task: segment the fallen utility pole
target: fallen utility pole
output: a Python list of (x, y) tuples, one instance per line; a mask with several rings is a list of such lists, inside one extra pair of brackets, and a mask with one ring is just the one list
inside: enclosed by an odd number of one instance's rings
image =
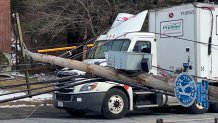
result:
[[(86, 64), (76, 60), (62, 58), (54, 56), (35, 53), (25, 50), (25, 53), (30, 56), (33, 60), (45, 63), (55, 64), (56, 65), (69, 68), (75, 69), (90, 73), (100, 76), (101, 76), (107, 79), (114, 80), (120, 80), (124, 81), (128, 84), (129, 82), (129, 84), (133, 83), (133, 82), (142, 84), (146, 86), (151, 87), (158, 90), (162, 90), (168, 92), (174, 93), (174, 81), (171, 80), (171, 79), (160, 77), (155, 75), (147, 74), (144, 73), (144, 74), (137, 75), (133, 77), (130, 77), (119, 71), (112, 68), (106, 67), (101, 66), (93, 64)], [(218, 102), (218, 87), (213, 86), (209, 86), (209, 95), (210, 101), (214, 101)]]

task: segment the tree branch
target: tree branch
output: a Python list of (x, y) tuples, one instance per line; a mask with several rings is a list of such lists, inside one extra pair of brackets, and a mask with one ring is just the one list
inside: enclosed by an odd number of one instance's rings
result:
[(78, 0), (81, 5), (83, 6), (87, 13), (89, 20), (92, 32), (95, 37), (96, 35), (96, 34), (94, 30), (94, 28), (91, 17), (90, 13), (88, 9), (81, 0)]

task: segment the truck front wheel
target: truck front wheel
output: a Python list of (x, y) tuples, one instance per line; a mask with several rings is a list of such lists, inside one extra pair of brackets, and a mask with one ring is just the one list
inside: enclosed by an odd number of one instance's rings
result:
[(125, 114), (126, 116), (126, 114), (128, 110), (128, 100), (127, 96), (122, 90), (115, 88), (111, 89), (106, 93), (106, 94), (103, 101), (102, 108), (102, 115), (106, 118), (111, 119), (115, 119), (122, 118)]
[(74, 117), (81, 116), (85, 115), (86, 112), (79, 111), (75, 110), (66, 110), (67, 113)]

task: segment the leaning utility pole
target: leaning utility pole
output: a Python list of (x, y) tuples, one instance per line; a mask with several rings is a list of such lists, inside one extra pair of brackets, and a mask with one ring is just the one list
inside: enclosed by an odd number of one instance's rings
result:
[[(15, 15), (17, 27), (18, 32), (19, 36), (19, 44), (21, 48), (22, 58), (23, 63), (26, 64), (26, 54), (24, 52), (24, 46), (22, 33), (21, 28), (20, 22), (19, 15), (17, 12)], [(28, 89), (27, 93), (30, 94), (29, 88), (30, 90), (29, 79), (29, 74), (27, 65), (25, 65), (25, 70), (26, 68), (25, 75), (25, 81), (26, 79), (27, 89)]]
[[(148, 74), (142, 74), (131, 77), (122, 73), (115, 69), (107, 67), (105, 67), (93, 64), (86, 64), (76, 60), (62, 58), (54, 56), (35, 53), (25, 50), (25, 53), (31, 57), (32, 57), (33, 60), (45, 63), (55, 64), (56, 65), (69, 68), (75, 69), (90, 73), (100, 76), (104, 77), (104, 78), (117, 81), (120, 80), (129, 83), (138, 83), (143, 84), (146, 86), (151, 87), (158, 90), (162, 90), (167, 92), (171, 92), (174, 93), (174, 87), (175, 89), (174, 83), (175, 82), (170, 79), (165, 78), (154, 75)], [(218, 102), (218, 87), (213, 86), (209, 86), (209, 96), (210, 100), (212, 100)]]

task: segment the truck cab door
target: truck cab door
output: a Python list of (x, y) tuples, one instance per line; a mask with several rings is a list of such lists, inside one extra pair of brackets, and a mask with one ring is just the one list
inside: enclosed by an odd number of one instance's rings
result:
[[(129, 52), (143, 53), (147, 53), (152, 55), (152, 60), (150, 61), (152, 61), (151, 65), (153, 66), (157, 66), (156, 55), (156, 42), (155, 42), (153, 37), (149, 38), (145, 37), (146, 38), (142, 37), (134, 37), (133, 39), (132, 37), (131, 44), (129, 50)], [(155, 74), (157, 74), (157, 70), (156, 69), (152, 67), (152, 70), (151, 68), (150, 73), (157, 75)]]

